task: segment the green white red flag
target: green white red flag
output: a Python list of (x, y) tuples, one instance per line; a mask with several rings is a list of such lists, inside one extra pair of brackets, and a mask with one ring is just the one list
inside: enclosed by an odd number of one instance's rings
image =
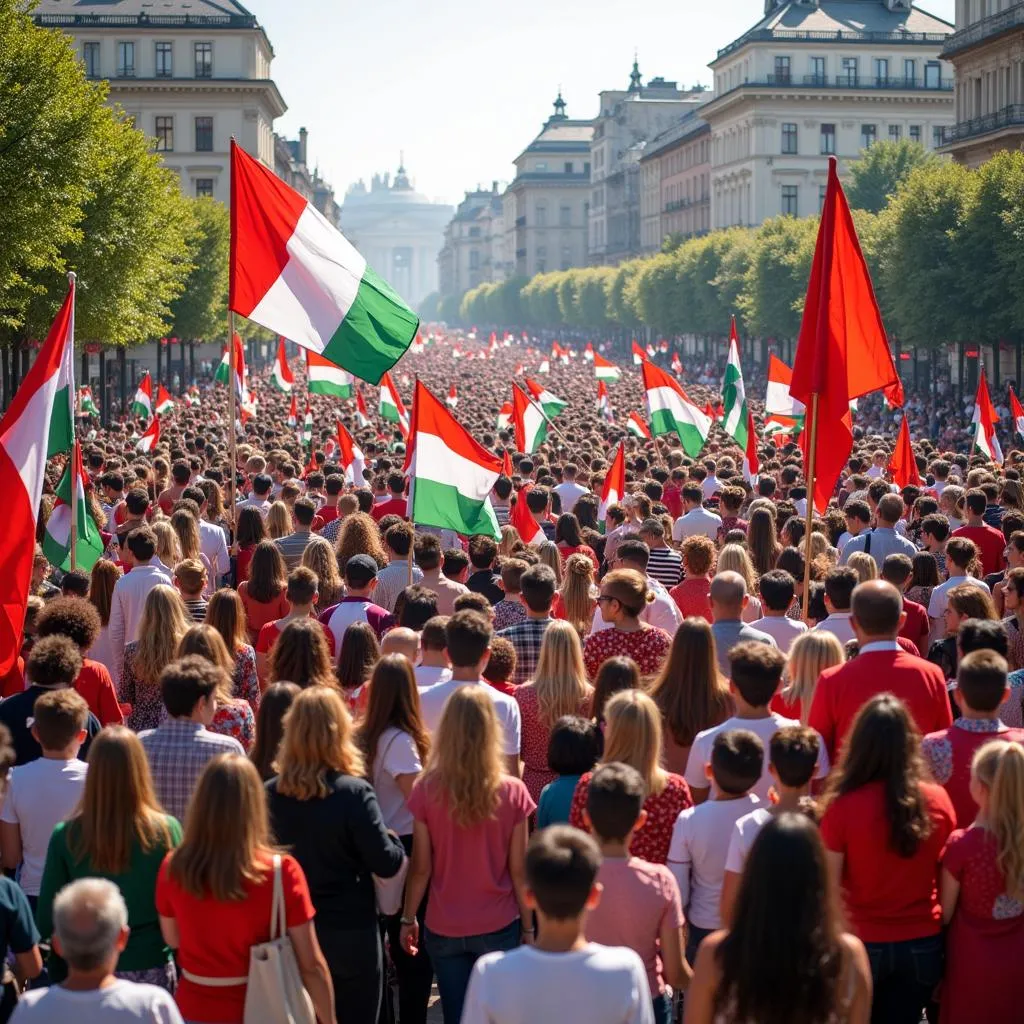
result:
[(744, 479), (752, 486), (756, 486), (759, 476), (759, 461), (757, 451), (757, 441), (753, 416), (748, 408), (747, 415), (745, 449), (742, 468)]
[(356, 398), (357, 410), (356, 415), (358, 428), (363, 429), (371, 425), (364, 396), (361, 389), (357, 391)]
[(339, 420), (337, 426), (339, 462), (344, 471), (344, 477), (346, 481), (358, 487), (363, 485), (364, 481), (365, 458), (363, 452), (355, 443), (348, 431)]
[(627, 430), (636, 437), (650, 439), (651, 433), (647, 425), (636, 411), (631, 411), (627, 420)]
[(634, 338), (631, 347), (631, 351), (634, 365), (638, 366), (643, 364), (647, 357), (647, 354)]
[(291, 397), (290, 408), (287, 420), (287, 426), (296, 428), (298, 421), (297, 396), (293, 393)]
[(539, 384), (529, 378), (524, 378), (527, 389), (534, 400), (541, 408), (544, 414), (549, 420), (554, 418), (566, 407), (567, 402)]
[(155, 404), (155, 412), (160, 415), (173, 410), (175, 403), (172, 397), (162, 384), (158, 386)]
[(648, 360), (642, 366), (642, 372), (651, 431), (655, 436), (675, 432), (688, 456), (694, 458), (699, 454), (706, 441), (712, 426), (712, 419), (691, 401), (679, 383), (671, 376)]
[(148, 421), (152, 417), (154, 410), (153, 387), (151, 376), (148, 371), (138, 384), (131, 408), (131, 414)]
[(1019, 436), (1024, 437), (1024, 409), (1016, 394), (1011, 387), (1009, 394), (1011, 417), (1014, 423), (1014, 428)]
[(159, 417), (154, 415), (147, 428), (136, 444), (136, 451), (143, 453), (147, 453), (153, 451), (159, 441), (160, 435), (160, 426)]
[(498, 413), (496, 429), (500, 431), (508, 426), (511, 421), (513, 407), (511, 402), (505, 402), (502, 406)]
[(741, 448), (746, 449), (749, 413), (741, 367), (735, 316), (732, 316), (730, 328), (730, 341), (722, 391), (722, 403), (724, 414), (724, 430), (731, 436)]
[(594, 361), (595, 375), (597, 379), (609, 382), (614, 382), (620, 380), (621, 372), (619, 368), (595, 352)]
[(605, 479), (598, 510), (598, 521), (603, 524), (609, 506), (621, 501), (625, 491), (625, 469), (624, 444), (621, 440), (614, 458)]
[[(56, 500), (47, 521), (42, 544), (43, 550), (50, 564), (66, 572), (74, 568), (90, 571), (103, 554), (104, 545), (98, 529), (90, 514), (85, 500), (84, 479), (80, 446), (76, 439), (71, 456), (56, 489)], [(73, 560), (72, 551), (71, 523), (74, 516), (76, 527)]]
[(389, 373), (385, 372), (380, 382), (379, 414), (385, 421), (397, 423), (404, 438), (408, 438), (410, 427), (409, 415)]
[(79, 414), (82, 415), (100, 416), (100, 409), (96, 406), (90, 386), (83, 386), (78, 389), (79, 401)]
[(294, 376), (287, 359), (286, 352), (286, 339), (281, 335), (278, 340), (278, 346), (274, 365), (271, 376), (271, 384), (277, 390), (284, 393), (290, 393), (294, 384)]
[(340, 398), (350, 398), (354, 389), (354, 378), (352, 374), (310, 350), (306, 350), (308, 391), (312, 393)]
[(541, 543), (545, 538), (543, 529), (534, 518), (527, 505), (527, 488), (519, 491), (511, 508), (509, 518), (509, 524), (515, 528), (519, 534), (522, 541), (528, 545)]
[(513, 382), (512, 386), (513, 402), (512, 422), (517, 450), (532, 455), (547, 438), (548, 422), (539, 406), (520, 388)]

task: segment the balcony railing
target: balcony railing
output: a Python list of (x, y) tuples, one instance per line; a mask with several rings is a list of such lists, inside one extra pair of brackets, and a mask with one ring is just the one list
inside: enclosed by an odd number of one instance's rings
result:
[(664, 206), (663, 213), (669, 213), (696, 206), (707, 205), (710, 200), (710, 196), (706, 195), (695, 199), (684, 198), (667, 202)]
[(906, 31), (857, 31), (841, 30), (833, 32), (829, 31), (810, 31), (775, 29), (755, 29), (740, 37), (717, 52), (717, 60), (752, 42), (780, 42), (784, 41), (801, 42), (878, 43), (913, 44), (944, 44), (950, 37), (949, 33), (912, 32)]
[(1011, 127), (1024, 127), (1024, 104), (1013, 104), (994, 113), (959, 123), (943, 129), (943, 145), (984, 135)]
[(121, 28), (137, 26), (164, 27), (243, 28), (258, 28), (257, 18), (250, 15), (164, 15), (143, 13), (135, 15), (72, 13), (52, 13), (48, 14), (35, 14), (34, 23), (44, 27), (73, 28), (102, 28), (106, 27)]
[(1024, 25), (1024, 2), (1014, 6), (975, 23), (949, 36), (942, 50), (942, 56), (946, 57)]
[(735, 89), (750, 86), (769, 86), (789, 88), (813, 87), (830, 89), (835, 88), (844, 88), (863, 90), (879, 89), (890, 90), (919, 90), (948, 92), (953, 90), (953, 81), (952, 77), (934, 79), (910, 78), (883, 76), (872, 76), (844, 73), (830, 78), (822, 75), (810, 74), (800, 77), (789, 74), (769, 74), (762, 80), (745, 81)]

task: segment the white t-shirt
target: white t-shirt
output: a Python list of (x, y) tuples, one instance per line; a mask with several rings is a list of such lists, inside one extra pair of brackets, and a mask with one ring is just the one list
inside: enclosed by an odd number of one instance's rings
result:
[(414, 667), (414, 673), (417, 687), (421, 691), (442, 682), (450, 681), (452, 673), (450, 668), (439, 666), (429, 666), (419, 665)]
[[(975, 585), (989, 593), (990, 589), (984, 581), (973, 577), (955, 575), (948, 578), (945, 582), (935, 586), (931, 593), (928, 608), (928, 616), (933, 619), (942, 619), (944, 613), (948, 604), (948, 592), (955, 587), (962, 584)], [(939, 636), (944, 635), (944, 629), (939, 630)], [(948, 563), (951, 568), (953, 563)]]
[(555, 486), (552, 490), (560, 496), (561, 508), (563, 513), (571, 513), (576, 503), (581, 496), (588, 493), (588, 489), (573, 481), (566, 481)]
[(390, 727), (381, 734), (377, 744), (377, 753), (372, 770), (372, 780), (385, 826), (400, 835), (412, 835), (414, 818), (407, 806), (405, 798), (396, 781), (396, 775), (418, 775), (423, 767), (416, 745), (409, 734), (394, 727)]
[[(709, 783), (705, 775), (704, 766), (710, 762), (713, 744), (719, 733), (735, 729), (747, 730), (756, 734), (764, 744), (764, 758), (761, 778), (750, 792), (766, 803), (773, 780), (768, 770), (769, 760), (769, 745), (771, 738), (780, 728), (800, 725), (799, 720), (790, 720), (772, 711), (768, 717), (761, 719), (742, 719), (734, 716), (717, 726), (698, 733), (691, 747), (684, 776), (690, 788), (709, 789)], [(823, 740), (819, 737), (819, 759), (815, 778), (826, 778), (830, 768), (829, 760)]]
[(673, 525), (672, 536), (674, 541), (678, 543), (690, 536), (703, 535), (716, 542), (718, 532), (722, 525), (721, 517), (716, 514), (698, 506), (676, 519)]
[(0, 821), (20, 826), (23, 862), (19, 882), (26, 895), (38, 896), (49, 841), (55, 826), (70, 816), (80, 801), (85, 783), (87, 764), (79, 759), (58, 760), (43, 757), (15, 768), (10, 773), (7, 793), (0, 816)]
[(69, 991), (60, 985), (24, 992), (11, 1020), (17, 1024), (50, 1024), (57, 1021), (73, 1021), (78, 1024), (184, 1024), (172, 995), (165, 990), (156, 986), (117, 979), (109, 987), (88, 991)]
[(807, 625), (800, 620), (792, 619), (787, 616), (768, 616), (760, 618), (750, 623), (751, 627), (766, 633), (773, 637), (780, 651), (786, 655), (796, 638), (807, 631)]
[(728, 847), (736, 821), (751, 812), (760, 802), (752, 793), (739, 798), (722, 800), (712, 799), (681, 812), (674, 826), (666, 864), (679, 884), (682, 903), (687, 920), (697, 927), (711, 929), (720, 928), (720, 898)]
[(474, 966), (466, 994), (461, 1024), (535, 1024), (540, 1021), (577, 1021), (589, 1024), (654, 1024), (652, 1000), (645, 969), (639, 955), (631, 949), (588, 943), (584, 949), (575, 952), (559, 953), (542, 952), (530, 946), (521, 946), (507, 953), (497, 952), (483, 955)]
[(760, 830), (773, 816), (768, 808), (760, 807), (736, 821), (729, 843), (725, 864), (726, 871), (742, 874), (749, 853), (755, 839)]
[(518, 704), (512, 697), (500, 692), (481, 679), (475, 683), (450, 679), (420, 692), (421, 716), (424, 724), (431, 733), (436, 731), (442, 716), (445, 703), (452, 692), (462, 686), (479, 685), (493, 702), (503, 734), (503, 755), (518, 757), (520, 752), (521, 728), (521, 718)]

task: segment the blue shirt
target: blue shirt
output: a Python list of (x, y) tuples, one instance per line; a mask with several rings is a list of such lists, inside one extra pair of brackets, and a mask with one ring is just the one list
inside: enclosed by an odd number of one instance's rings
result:
[(562, 775), (544, 787), (541, 793), (536, 816), (537, 820), (537, 828), (542, 828), (555, 824), (569, 824), (570, 809), (573, 797), (580, 775)]

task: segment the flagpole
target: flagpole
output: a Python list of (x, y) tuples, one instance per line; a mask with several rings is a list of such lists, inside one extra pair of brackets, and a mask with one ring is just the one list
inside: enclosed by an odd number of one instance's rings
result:
[[(415, 527), (413, 521), (413, 510), (412, 506), (413, 494), (412, 475), (407, 480), (408, 493), (407, 502), (407, 516), (414, 529), (414, 534), (408, 554), (408, 563), (407, 586), (413, 586), (413, 570)], [(409, 444), (415, 444), (416, 438), (412, 435), (413, 427), (413, 408), (418, 390), (419, 378), (417, 373), (415, 378), (413, 395), (409, 410), (409, 422), (410, 434), (406, 439), (407, 453)]]
[(549, 426), (565, 444), (569, 444), (568, 440), (554, 424), (552, 420), (547, 415), (542, 408), (533, 398), (528, 387), (520, 389), (534, 408), (540, 413), (542, 417)]
[(228, 418), (229, 422), (228, 451), (230, 468), (228, 485), (229, 521), (234, 530), (236, 500), (237, 442), (235, 423), (236, 415), (236, 377), (237, 373), (234, 343), (235, 333), (235, 312), (229, 309), (228, 366)]
[[(70, 520), (70, 567), (73, 572), (77, 567), (77, 543), (78, 537), (77, 510), (77, 489), (78, 485), (76, 456), (78, 443), (75, 433), (75, 425), (74, 406), (72, 405), (71, 427), (72, 435), (72, 447), (71, 454), (72, 464), (70, 476), (71, 487)], [(71, 270), (67, 276), (73, 294), (77, 279), (77, 274)], [(73, 386), (70, 390), (76, 394), (69, 395), (69, 399), (73, 404), (77, 399), (77, 388)], [(71, 321), (74, 325), (74, 298), (72, 304)]]
[(814, 392), (811, 396), (810, 446), (808, 464), (807, 493), (807, 507), (805, 529), (804, 557), (805, 561), (802, 606), (803, 619), (807, 620), (809, 604), (809, 589), (811, 570), (810, 545), (809, 539), (812, 527), (814, 510), (814, 495), (816, 463), (816, 446), (818, 422), (818, 393)]

